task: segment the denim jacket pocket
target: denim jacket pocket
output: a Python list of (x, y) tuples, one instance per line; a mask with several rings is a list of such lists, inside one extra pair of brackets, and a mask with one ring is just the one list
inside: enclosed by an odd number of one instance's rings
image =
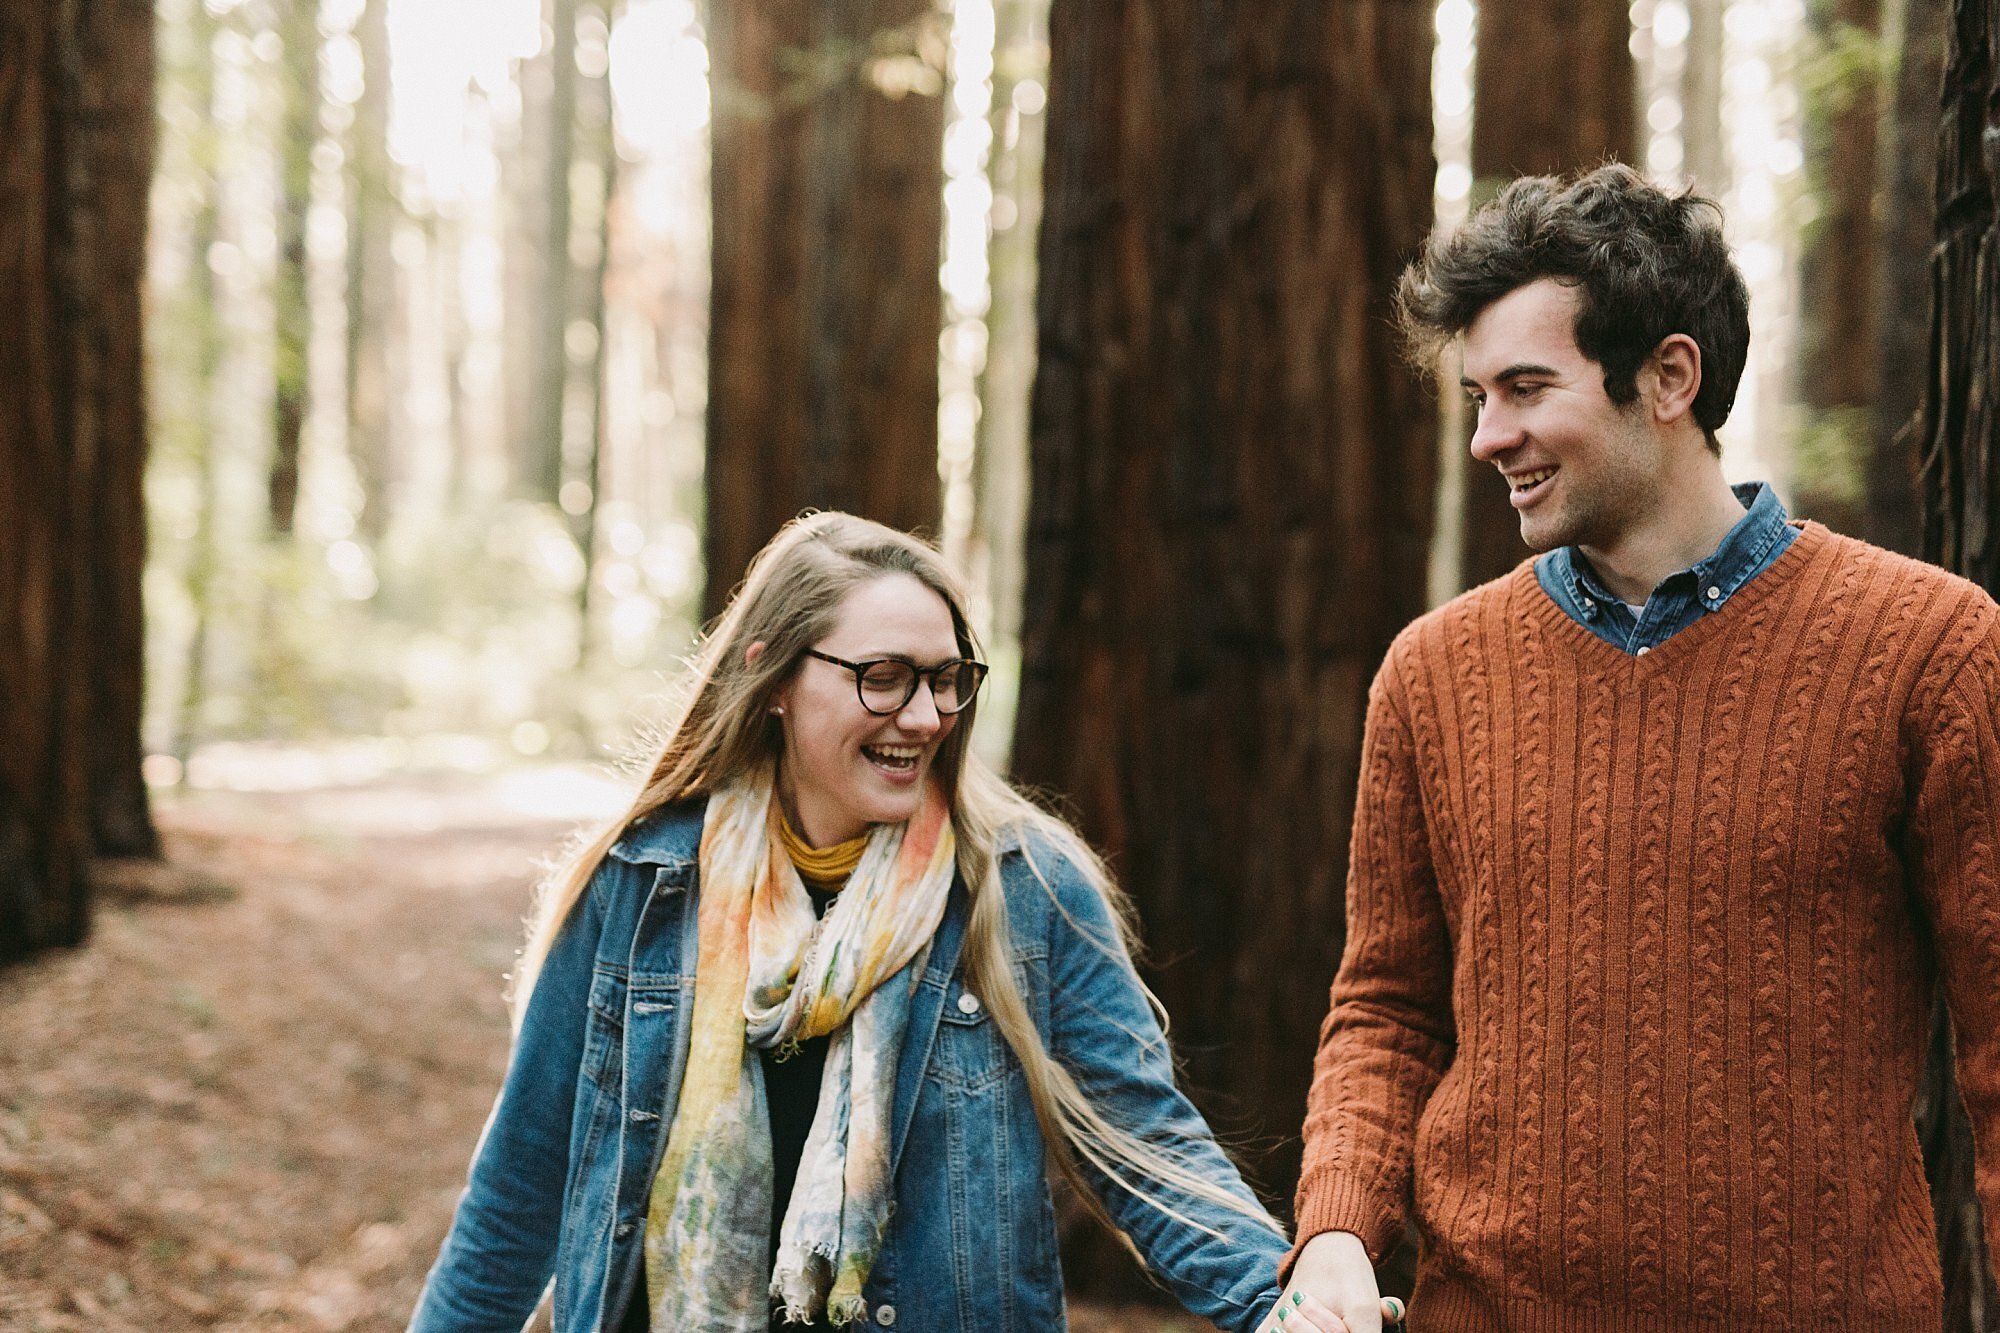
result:
[(934, 1050), (927, 1072), (948, 1086), (967, 1091), (981, 1091), (1005, 1077), (1009, 1067), (1004, 1042), (984, 1002), (955, 976), (948, 986)]
[(588, 1005), (587, 1028), (581, 1071), (583, 1078), (600, 1091), (616, 1097), (621, 1089), (625, 1019), (628, 979), (624, 968), (599, 963), (593, 971)]

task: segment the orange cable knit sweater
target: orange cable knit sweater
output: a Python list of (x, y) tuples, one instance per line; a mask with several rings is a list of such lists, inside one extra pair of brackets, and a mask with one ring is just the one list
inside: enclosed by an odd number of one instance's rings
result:
[(1397, 638), (1372, 689), (1348, 895), (1348, 936), (1309, 1096), (1297, 1232), (1355, 1231), (1379, 1260), (1411, 1209), (1424, 1244), (1411, 1327), (1419, 1333), (1483, 1330), (1800, 1330), (1832, 1327), (1936, 1333), (1942, 1293), (1929, 1202), (1909, 1115), (1926, 1049), (1930, 995), (1941, 976), (1958, 1025), (1961, 1084), (1979, 1146), (1979, 1189), (1993, 1243), (2000, 1209), (2000, 607), (1969, 582), (1810, 525), (1784, 555), (1722, 607), (1641, 657), (1624, 654), (1567, 619), (1525, 566), (1421, 619)]

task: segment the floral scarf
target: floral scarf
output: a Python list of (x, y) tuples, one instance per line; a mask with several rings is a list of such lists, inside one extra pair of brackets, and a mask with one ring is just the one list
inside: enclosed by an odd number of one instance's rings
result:
[[(955, 836), (941, 792), (932, 784), (908, 824), (875, 826), (862, 859), (822, 920), (782, 846), (769, 766), (710, 797), (699, 852), (698, 945), (690, 1053), (664, 1156), (652, 1187), (644, 1240), (652, 1330), (680, 1333), (766, 1333), (772, 1297), (782, 1301), (788, 1321), (822, 1316), (842, 1325), (864, 1315), (863, 1290), (890, 1214), (889, 1144), (894, 1081), (915, 982), (925, 963), (955, 869)], [(769, 1269), (774, 1170), (760, 1049), (779, 1049), (832, 1033), (818, 1103), (780, 1234), (775, 1271)]]

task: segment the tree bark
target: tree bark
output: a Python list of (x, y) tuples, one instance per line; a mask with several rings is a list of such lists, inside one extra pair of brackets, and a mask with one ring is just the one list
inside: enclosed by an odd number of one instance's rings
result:
[[(1996, 207), (1996, 174), (2000, 174), (2000, 143), (1987, 132), (1987, 108), (2000, 93), (2000, 30), (1992, 7), (1981, 0), (1954, 0), (1943, 81), (1935, 185), (1936, 244), (1928, 266), (1931, 315), (1927, 382), (1918, 420), (1924, 557), (1994, 590), (2000, 589), (2000, 525), (1995, 522), (2000, 493), (1992, 444), (2000, 427), (2000, 322), (2000, 207)], [(1929, 1171), (1946, 1287), (1946, 1329), (1951, 1333), (1979, 1333), (2000, 1317), (2000, 1298), (1990, 1269), (1974, 1186), (1971, 1137), (1952, 1072), (1948, 1019), (1938, 1012), (1933, 1054), (1918, 1101), (1918, 1132)]]
[(97, 368), (88, 433), (73, 446), (95, 482), (84, 489), (89, 508), (86, 531), (90, 639), (81, 659), (89, 676), (89, 784), (94, 851), (109, 856), (157, 856), (158, 841), (141, 772), (144, 632), (142, 578), (146, 557), (144, 478), (148, 443), (142, 305), (149, 199), (155, 143), (153, 85), (155, 55), (153, 6), (146, 0), (100, 0), (78, 8), (82, 104), (74, 111), (82, 143), (74, 170), (88, 173), (87, 185), (73, 201), (73, 236), (90, 235), (90, 253), (76, 252), (73, 280), (78, 296), (79, 357)]
[(1920, 551), (1921, 516), (1916, 483), (1916, 418), (1923, 390), (1929, 311), (1908, 295), (1924, 288), (1935, 230), (1936, 132), (1949, 11), (1949, 0), (1899, 0), (1899, 53), (1893, 99), (1883, 123), (1888, 140), (1877, 161), (1882, 224), (1874, 306), (1878, 313), (1877, 374), (1864, 513), (1864, 534), (1871, 542), (1909, 555)]
[(715, 94), (712, 134), (713, 274), (708, 422), (705, 616), (718, 612), (754, 554), (784, 522), (806, 507), (847, 509), (898, 527), (935, 532), (942, 512), (937, 447), (940, 228), (942, 224), (943, 40), (931, 0), (712, 0), (709, 35)]
[(69, 498), (68, 391), (59, 339), (58, 221), (61, 99), (56, 79), (62, 21), (42, 0), (11, 0), (0, 8), (0, 118), (10, 129), (0, 140), (0, 291), (11, 317), (0, 321), (0, 352), (10, 373), (0, 376), (0, 639), (0, 702), (8, 743), (0, 748), (0, 958), (82, 938), (87, 923), (89, 830), (81, 733), (85, 702), (78, 677), (60, 667), (82, 638), (78, 598), (64, 558), (78, 524)]
[(88, 859), (101, 840), (115, 850), (151, 851), (154, 837), (138, 772), (139, 583), (144, 547), (140, 486), (145, 444), (139, 332), (140, 283), (151, 144), (152, 13), (140, 0), (87, 5), (80, 0), (7, 0), (0, 11), (0, 220), (0, 296), (10, 313), (0, 332), (0, 523), (0, 720), (8, 740), (0, 749), (0, 959), (83, 939), (89, 920)]
[[(1296, 1177), (1301, 1119), (1318, 1025), (1343, 942), (1346, 854), (1367, 685), (1390, 638), (1423, 608), (1435, 406), (1395, 344), (1388, 315), (1393, 281), (1431, 223), (1433, 164), (1429, 95), (1433, 8), (1424, 0), (1274, 0), (1269, 5), (1184, 7), (1159, 0), (1056, 0), (1051, 13), (1051, 76), (1020, 710), (1013, 757), (1019, 778), (1061, 792), (1135, 898), (1192, 1092), (1225, 1134), (1255, 1146), (1248, 1163), (1261, 1187), (1282, 1193)], [(1105, 1280), (1100, 1268), (1073, 1270), (1086, 1287)]]
[(1799, 332), (1792, 374), (1802, 422), (1794, 462), (1795, 508), (1851, 535), (1861, 533), (1878, 365), (1876, 318), (1878, 240), (1872, 201), (1877, 181), (1878, 72), (1882, 14), (1880, 0), (1815, 0), (1806, 7), (1809, 56), (1804, 133), (1808, 186), (1817, 204), (1817, 216), (1806, 230), (1800, 264)]
[[(1634, 62), (1630, 51), (1631, 27), (1626, 5), (1595, 0), (1536, 0), (1522, 4), (1481, 4), (1479, 11), (1471, 156), (1475, 204), (1493, 196), (1506, 181), (1518, 175), (1566, 173), (1595, 166), (1609, 158), (1633, 163), (1638, 157)], [(1521, 540), (1518, 516), (1508, 502), (1506, 485), (1492, 468), (1467, 459), (1460, 440), (1447, 466), (1464, 469), (1460, 590), (1505, 574), (1529, 554)]]

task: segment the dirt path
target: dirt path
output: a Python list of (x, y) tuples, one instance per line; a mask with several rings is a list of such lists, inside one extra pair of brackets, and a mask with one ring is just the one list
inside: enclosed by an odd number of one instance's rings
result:
[[(251, 793), (203, 791), (161, 807), (174, 878), (106, 894), (90, 946), (0, 972), (0, 1330), (400, 1330), (450, 1215), (468, 1155), (504, 1066), (507, 1036), (500, 981), (512, 960), (537, 860), (554, 853), (568, 830), (617, 799), (611, 783), (580, 770), (554, 768), (512, 773), (392, 775), (353, 785)], [(1208, 1325), (1154, 1311), (1076, 1308), (1077, 1333), (1186, 1333)]]

